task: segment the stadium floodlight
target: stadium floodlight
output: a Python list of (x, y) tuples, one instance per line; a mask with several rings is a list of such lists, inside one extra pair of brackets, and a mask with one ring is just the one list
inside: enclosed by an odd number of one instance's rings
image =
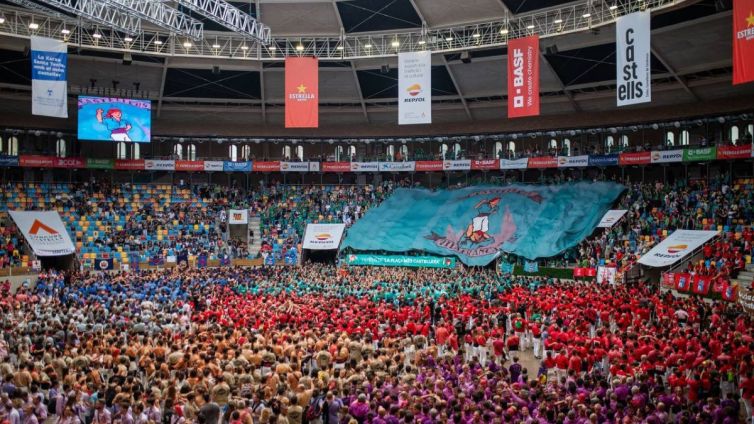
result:
[(166, 3), (152, 0), (101, 0), (113, 7), (121, 10), (126, 13), (133, 13), (142, 19), (176, 34), (183, 35), (197, 41), (203, 39), (203, 23), (167, 5)]
[(191, 10), (218, 24), (230, 29), (243, 36), (252, 39), (265, 45), (269, 44), (271, 40), (271, 31), (269, 27), (259, 22), (249, 14), (242, 11), (224, 0), (177, 0), (178, 4)]
[(124, 12), (100, 0), (38, 0), (47, 5), (57, 8), (80, 17), (131, 35), (136, 35), (141, 33), (141, 21), (136, 15)]

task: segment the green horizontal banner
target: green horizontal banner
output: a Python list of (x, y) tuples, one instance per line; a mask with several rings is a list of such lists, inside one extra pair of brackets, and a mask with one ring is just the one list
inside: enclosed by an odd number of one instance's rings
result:
[(114, 159), (101, 159), (87, 158), (87, 168), (94, 169), (114, 169)]
[(390, 255), (355, 254), (347, 254), (345, 260), (347, 265), (356, 266), (381, 266), (404, 267), (444, 268), (454, 268), (456, 264), (456, 258), (450, 258), (430, 256), (414, 256)]
[(683, 162), (705, 161), (709, 161), (716, 160), (717, 156), (716, 147), (708, 147), (706, 148), (697, 148), (685, 149), (683, 155)]

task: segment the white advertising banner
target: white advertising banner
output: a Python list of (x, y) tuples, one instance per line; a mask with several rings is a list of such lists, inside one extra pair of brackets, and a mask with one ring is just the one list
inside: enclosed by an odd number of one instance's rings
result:
[(584, 155), (580, 156), (558, 156), (558, 167), (584, 167), (588, 166), (589, 159), (589, 155)]
[(175, 160), (154, 160), (148, 159), (144, 161), (145, 170), (154, 170), (171, 171), (175, 171)]
[(204, 171), (207, 172), (222, 172), (223, 170), (223, 161), (204, 161)]
[(520, 159), (511, 160), (505, 159), (500, 159), (500, 169), (527, 169), (528, 165), (528, 158), (522, 158)]
[(406, 162), (379, 162), (379, 171), (384, 172), (411, 172), (415, 171), (415, 161), (408, 161)]
[(444, 160), (443, 163), (443, 169), (446, 171), (463, 171), (471, 169), (471, 160)]
[(61, 256), (75, 253), (75, 247), (58, 213), (53, 211), (9, 211), (12, 218), (37, 256)]
[(617, 101), (617, 107), (651, 102), (651, 55), (650, 51), (651, 21), (650, 10), (642, 12), (637, 12), (618, 18), (616, 23), (617, 61), (616, 73), (617, 89), (616, 93)]
[(688, 255), (708, 241), (718, 235), (717, 231), (677, 230), (639, 259), (639, 263), (647, 266), (656, 267), (663, 267), (671, 265)]
[(427, 51), (399, 53), (399, 79), (398, 83), (399, 91), (399, 125), (418, 124), (431, 124), (432, 103), (431, 94), (431, 53)]
[(36, 115), (63, 118), (68, 118), (67, 93), (67, 45), (63, 42), (48, 38), (32, 36), (31, 41), (32, 106), (32, 114)]
[(666, 151), (651, 151), (651, 163), (669, 163), (682, 162), (683, 158), (683, 150), (670, 150)]
[(597, 283), (602, 284), (607, 283), (614, 286), (615, 282), (617, 273), (617, 269), (613, 267), (608, 267), (600, 266), (597, 270)]
[(280, 172), (309, 172), (309, 162), (280, 162)]
[(345, 229), (345, 224), (315, 224), (309, 223), (306, 228), (303, 245), (303, 249), (320, 250), (331, 250), (338, 249)]
[(608, 210), (597, 225), (597, 228), (610, 228), (614, 226), (627, 212), (627, 210)]
[(318, 162), (309, 162), (309, 171), (314, 172), (319, 172), (320, 170), (320, 163)]
[(246, 209), (239, 210), (235, 209), (231, 209), (229, 212), (228, 223), (232, 225), (244, 224), (248, 224), (248, 210)]
[(378, 162), (351, 162), (351, 172), (378, 172), (379, 164)]

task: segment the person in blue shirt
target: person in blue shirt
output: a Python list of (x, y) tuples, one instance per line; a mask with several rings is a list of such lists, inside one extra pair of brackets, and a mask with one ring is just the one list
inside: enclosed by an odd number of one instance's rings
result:
[(96, 118), (98, 122), (106, 126), (107, 130), (110, 131), (110, 136), (113, 141), (125, 141), (130, 142), (131, 140), (128, 134), (132, 127), (129, 121), (123, 119), (123, 115), (121, 110), (117, 108), (109, 108), (107, 112), (103, 117), (104, 110), (100, 108), (96, 110)]

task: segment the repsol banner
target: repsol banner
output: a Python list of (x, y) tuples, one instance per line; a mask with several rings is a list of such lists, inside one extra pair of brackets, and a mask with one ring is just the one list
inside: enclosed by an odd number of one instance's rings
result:
[(670, 163), (681, 162), (683, 159), (683, 150), (679, 150), (657, 151), (651, 151), (651, 163)]
[(352, 254), (350, 254), (345, 257), (346, 264), (352, 266), (378, 266), (401, 267), (447, 268), (454, 268), (456, 264), (456, 258), (450, 258), (430, 256), (415, 256), (393, 255)]
[(617, 65), (617, 74), (616, 78), (617, 86), (617, 107), (651, 102), (651, 74), (650, 31), (651, 23), (650, 10), (642, 12), (636, 12), (619, 18), (616, 23)]

